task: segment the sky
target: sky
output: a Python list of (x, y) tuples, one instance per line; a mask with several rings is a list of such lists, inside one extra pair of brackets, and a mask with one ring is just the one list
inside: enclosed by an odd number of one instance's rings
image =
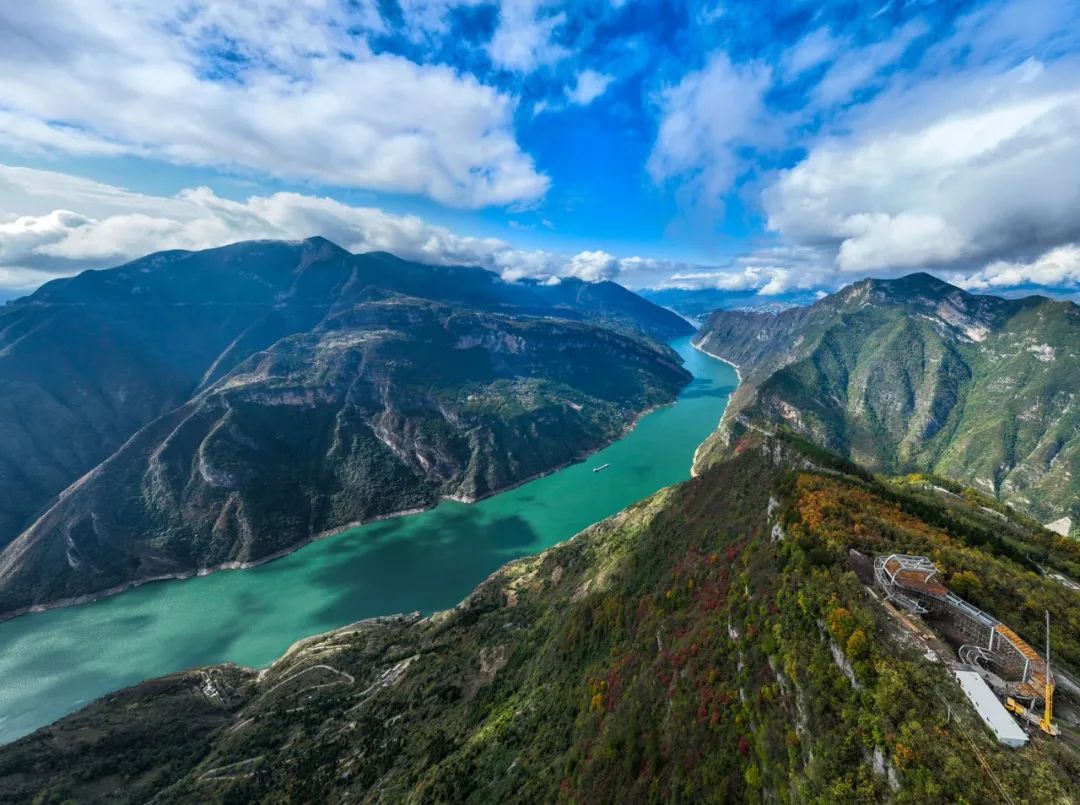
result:
[(629, 287), (715, 288), (774, 297), (795, 291), (832, 290), (861, 278), (926, 270), (973, 291), (1077, 293), (1080, 288), (1080, 5), (1061, 1), (856, 3), (687, 0), (251, 0), (243, 4), (192, 0), (39, 0), (0, 3), (0, 297), (18, 296), (55, 277), (115, 265), (157, 250), (206, 248), (245, 239), (325, 236), (354, 252), (384, 250), (429, 263), (480, 265), (507, 277), (613, 279)]

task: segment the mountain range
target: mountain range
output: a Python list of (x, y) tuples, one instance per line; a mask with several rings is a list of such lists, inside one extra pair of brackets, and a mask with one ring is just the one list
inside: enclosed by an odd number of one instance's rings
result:
[(864, 280), (810, 305), (775, 314), (724, 310), (713, 313), (693, 341), (699, 348), (740, 366), (743, 381), (725, 413), (723, 426), (698, 455), (701, 463), (723, 454), (734, 438), (752, 424), (787, 427), (828, 449), (880, 472), (929, 472), (952, 479), (1013, 504), (1044, 522), (1055, 521), (1057, 529), (1080, 533), (1080, 317), (1080, 306), (1039, 296), (1011, 299), (971, 294), (923, 273), (894, 280)]
[(354, 255), (319, 237), (301, 242), (251, 242), (198, 252), (160, 252), (120, 267), (49, 282), (32, 295), (0, 308), (0, 596), (0, 613), (92, 595), (133, 582), (266, 559), (330, 528), (435, 504), (442, 496), (472, 500), (563, 465), (613, 440), (646, 409), (671, 402), (690, 376), (663, 341), (693, 331), (683, 319), (610, 282), (510, 283), (481, 268), (424, 266), (381, 253)]
[[(1076, 514), (1077, 424), (1074, 412), (1080, 308), (1041, 297), (1011, 300), (975, 295), (920, 274), (857, 283), (811, 305), (779, 312), (715, 311), (693, 340), (699, 348), (740, 366), (742, 380), (717, 431), (695, 455), (694, 478), (654, 494), (556, 547), (504, 565), (449, 612), (387, 615), (300, 640), (265, 670), (229, 664), (196, 668), (117, 691), (0, 749), (0, 802), (382, 801), (407, 802), (1070, 802), (1080, 800), (1080, 584), (1080, 543), (1039, 523)], [(645, 409), (671, 400), (688, 378), (664, 340), (686, 331), (683, 320), (612, 286), (510, 284), (480, 270), (422, 267), (384, 255), (350, 255), (321, 240), (164, 255), (57, 283), (3, 310), (0, 372), (22, 366), (22, 383), (3, 386), (3, 428), (50, 446), (58, 479), (81, 459), (91, 467), (49, 502), (0, 554), (0, 609), (68, 598), (158, 575), (266, 558), (339, 524), (435, 503), (442, 495), (471, 500), (556, 466), (618, 436)], [(995, 741), (956, 682), (952, 638), (886, 604), (874, 589), (874, 558), (893, 553), (932, 557), (943, 583), (1032, 645), (1042, 645), (1045, 612), (1052, 612), (1058, 735), (1012, 750)], [(27, 483), (27, 476), (6, 468), (3, 483)]]

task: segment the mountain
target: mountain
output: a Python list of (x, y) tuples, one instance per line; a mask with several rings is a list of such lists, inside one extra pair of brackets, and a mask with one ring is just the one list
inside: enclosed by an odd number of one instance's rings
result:
[(694, 338), (698, 347), (741, 367), (744, 382), (727, 409), (723, 428), (698, 456), (705, 464), (751, 422), (781, 424), (838, 453), (882, 472), (926, 471), (958, 481), (1016, 505), (1045, 522), (1069, 516), (1076, 534), (1080, 524), (1080, 409), (1076, 397), (1080, 384), (1080, 306), (1041, 297), (1008, 299), (970, 294), (923, 273), (897, 280), (863, 280), (810, 306), (776, 314), (716, 311)]
[(655, 304), (673, 311), (694, 322), (703, 322), (710, 314), (718, 309), (733, 310), (749, 310), (769, 312), (779, 312), (791, 307), (810, 304), (818, 297), (812, 291), (797, 291), (763, 296), (757, 289), (732, 291), (712, 288), (692, 289), (671, 288), (657, 289), (638, 289), (640, 295)]
[[(78, 712), (0, 750), (0, 801), (274, 801), (513, 802), (776, 801), (823, 802), (1068, 802), (1080, 797), (1080, 758), (1076, 742), (1076, 695), (1062, 681), (1080, 662), (1080, 593), (1037, 571), (1034, 564), (1077, 577), (1080, 545), (1039, 529), (988, 498), (957, 496), (919, 479), (887, 482), (789, 436), (741, 436), (730, 459), (713, 465), (696, 478), (661, 492), (540, 555), (515, 561), (494, 574), (453, 611), (375, 619), (301, 641), (263, 672), (230, 665), (195, 669), (108, 695)], [(867, 587), (871, 556), (895, 551), (932, 555), (951, 586), (1031, 640), (1041, 636), (1043, 608), (1054, 612), (1052, 637), (1059, 676), (1059, 739), (1036, 738), (1020, 751), (998, 745), (965, 699), (950, 670), (951, 648), (937, 639), (937, 654)]]
[(661, 340), (691, 330), (684, 320), (611, 283), (592, 286), (571, 279), (555, 286), (509, 283), (482, 269), (424, 266), (383, 254), (353, 255), (320, 238), (295, 243), (253, 242), (199, 252), (163, 252), (117, 268), (48, 283), (32, 295), (0, 310), (0, 613), (104, 590), (132, 581), (265, 558), (329, 528), (402, 510), (433, 505), (442, 495), (474, 499), (559, 466), (614, 439), (645, 409), (671, 401), (689, 376)]

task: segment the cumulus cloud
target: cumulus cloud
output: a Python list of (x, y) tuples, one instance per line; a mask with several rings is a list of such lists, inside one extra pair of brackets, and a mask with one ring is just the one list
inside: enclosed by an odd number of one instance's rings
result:
[(762, 296), (772, 296), (794, 291), (809, 290), (831, 285), (831, 269), (817, 250), (811, 248), (778, 246), (760, 249), (736, 258), (727, 266), (720, 268), (684, 264), (675, 269), (663, 283), (663, 287), (687, 289), (715, 289), (731, 291), (755, 291)]
[[(1080, 238), (1080, 67), (1075, 4), (1062, 0), (1014, 1), (985, 5), (939, 29), (916, 17), (881, 39), (859, 44), (824, 27), (809, 31), (782, 56), (773, 72), (753, 62), (737, 64), (721, 53), (663, 94), (658, 132), (648, 170), (658, 183), (674, 179), (697, 191), (689, 197), (697, 211), (741, 186), (760, 201), (769, 228), (785, 246), (815, 250), (819, 257), (813, 268), (780, 262), (777, 267), (790, 272), (806, 271), (825, 285), (869, 274), (890, 275), (923, 268), (970, 282), (972, 287), (1004, 287), (1010, 278), (1034, 283), (1037, 276), (1075, 282), (1070, 272), (1059, 270)], [(794, 165), (782, 170), (761, 170), (762, 161), (784, 164), (795, 153)], [(738, 282), (725, 272), (719, 281)]]
[[(386, 250), (413, 259), (442, 264), (476, 264), (498, 269), (512, 261), (512, 248), (502, 240), (461, 236), (414, 215), (394, 215), (377, 208), (353, 206), (326, 197), (284, 192), (237, 201), (224, 198), (205, 187), (188, 189), (171, 198), (132, 193), (116, 187), (46, 171), (0, 166), (0, 210), (31, 210), (30, 214), (10, 214), (8, 220), (0, 219), (0, 265), (26, 279), (40, 278), (40, 274), (69, 274), (87, 267), (110, 265), (154, 251), (169, 249), (202, 249), (240, 240), (270, 238), (297, 239), (320, 233), (352, 251)], [(48, 208), (60, 198), (81, 212)], [(555, 255), (551, 257), (551, 271), (559, 268)]]
[[(270, 0), (248, 5), (189, 0), (44, 0), (32, 3), (0, 3), (0, 144), (12, 149), (99, 155), (132, 154), (184, 164), (218, 167), (331, 184), (423, 195), (452, 206), (475, 207), (537, 199), (545, 193), (549, 183), (517, 144), (513, 129), (514, 98), (446, 66), (419, 64), (368, 48), (363, 32), (377, 32), (384, 26), (375, 0), (314, 0), (304, 3)], [(425, 7), (437, 26), (439, 9), (433, 5)]]
[(853, 118), (851, 133), (823, 138), (796, 166), (782, 173), (763, 195), (770, 228), (797, 242), (835, 243), (837, 267), (846, 273), (949, 266), (962, 262), (974, 266), (1010, 255), (1028, 254), (1080, 238), (1080, 91), (1075, 90), (1080, 65), (1067, 62), (1051, 65), (1029, 62), (1002, 74), (989, 75), (982, 71), (948, 81), (927, 82), (883, 95)]
[(990, 290), (1035, 285), (1057, 288), (1080, 288), (1080, 244), (1067, 244), (1052, 249), (1028, 262), (994, 261), (972, 275), (959, 274), (949, 278), (956, 284), (970, 290)]
[(676, 283), (680, 287), (736, 287), (768, 294), (806, 286), (814, 257), (812, 250), (775, 249), (758, 251), (722, 268), (641, 256), (619, 257), (602, 250), (584, 250), (572, 255), (544, 249), (520, 249), (501, 239), (464, 236), (413, 215), (398, 215), (373, 207), (354, 206), (326, 197), (287, 192), (251, 196), (242, 201), (225, 198), (205, 187), (187, 189), (170, 197), (142, 194), (61, 173), (0, 165), (0, 292), (28, 292), (48, 279), (72, 274), (87, 268), (107, 267), (159, 250), (208, 248), (246, 239), (298, 239), (321, 234), (352, 252), (388, 251), (403, 257), (432, 264), (477, 266), (496, 271), (507, 280), (533, 279), (551, 283), (570, 276), (592, 282), (616, 279), (636, 288)]
[(613, 280), (619, 275), (619, 265), (617, 259), (612, 255), (600, 250), (596, 251), (583, 251), (572, 257), (569, 263), (568, 272), (571, 275), (587, 281)]

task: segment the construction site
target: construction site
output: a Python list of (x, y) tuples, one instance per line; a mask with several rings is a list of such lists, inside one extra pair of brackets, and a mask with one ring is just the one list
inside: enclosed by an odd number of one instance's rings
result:
[(874, 583), (889, 603), (900, 610), (920, 616), (954, 650), (959, 661), (952, 663), (954, 673), (964, 692), (982, 719), (1002, 743), (1011, 746), (1023, 746), (1029, 739), (1029, 734), (1036, 731), (1049, 736), (1058, 736), (1053, 709), (1056, 682), (1050, 665), (1049, 616), (1047, 612), (1046, 645), (1042, 655), (1004, 623), (955, 594), (946, 586), (937, 567), (928, 557), (893, 554), (876, 557), (873, 562)]

